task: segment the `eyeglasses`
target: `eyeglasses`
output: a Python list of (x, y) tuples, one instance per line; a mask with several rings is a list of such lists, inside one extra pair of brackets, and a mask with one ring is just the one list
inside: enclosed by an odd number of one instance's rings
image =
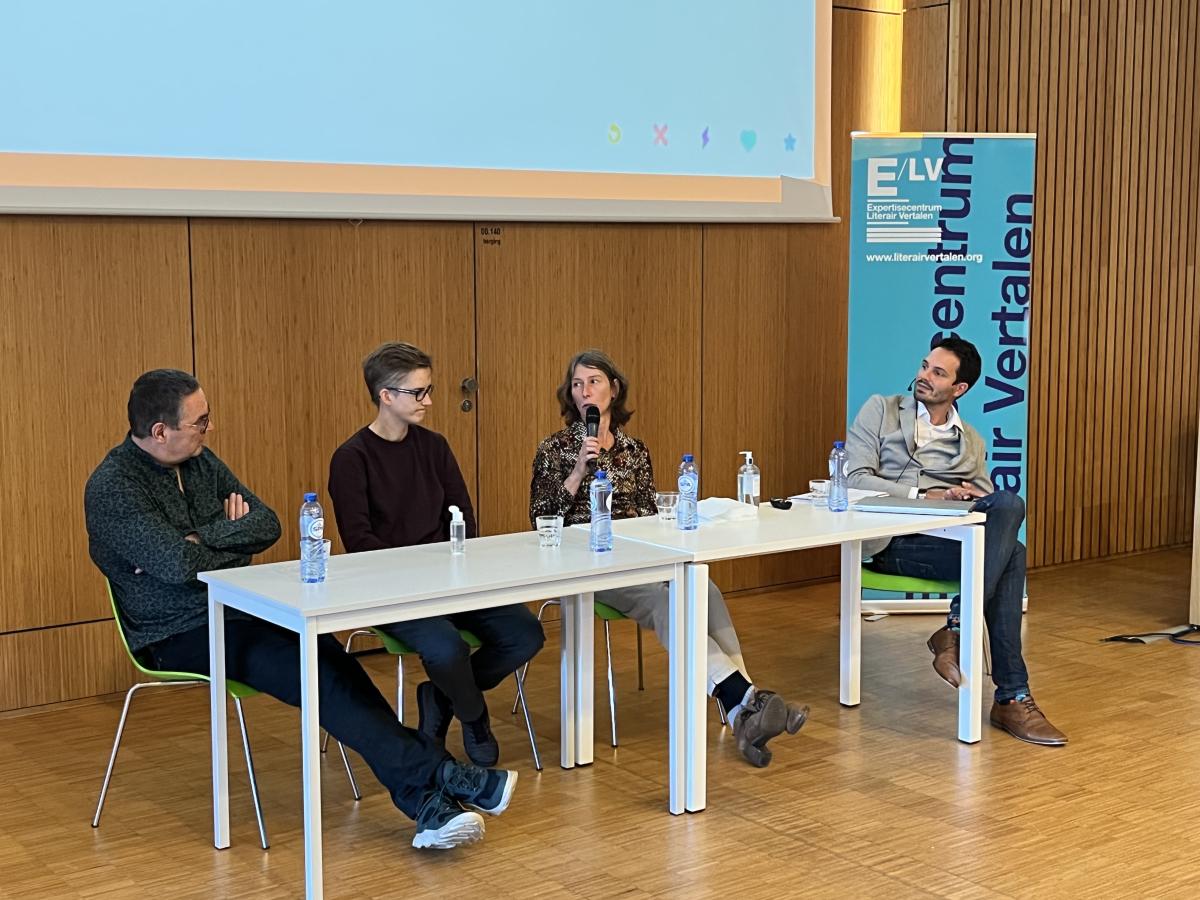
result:
[(205, 434), (211, 426), (212, 422), (210, 415), (206, 415), (194, 423), (182, 423), (176, 427), (180, 429), (185, 427), (197, 429), (200, 434)]
[(431, 395), (434, 389), (433, 383), (425, 387), (416, 389), (410, 389), (394, 387), (385, 387), (384, 389), (397, 393), (406, 394), (412, 396), (417, 402), (421, 402), (427, 397)]

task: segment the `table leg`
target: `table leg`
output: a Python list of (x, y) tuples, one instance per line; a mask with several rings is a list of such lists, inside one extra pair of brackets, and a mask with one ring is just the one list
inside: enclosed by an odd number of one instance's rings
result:
[(860, 702), (861, 631), (861, 581), (862, 547), (860, 541), (850, 541), (841, 543), (840, 657), (840, 703), (846, 706), (857, 706)]
[(321, 806), (318, 665), (318, 649), (316, 624), (306, 620), (300, 639), (301, 718), (306, 896), (309, 900), (319, 900), (323, 895), (323, 872)]
[(219, 850), (230, 846), (227, 736), (227, 700), (225, 670), (224, 620), (224, 605), (213, 598), (211, 588), (208, 601), (210, 650), (210, 706), (214, 835), (214, 846)]
[(684, 614), (684, 641), (686, 678), (684, 688), (686, 692), (685, 737), (685, 782), (686, 790), (685, 805), (688, 812), (702, 811), (706, 806), (707, 670), (708, 606), (708, 589), (709, 567), (704, 564), (689, 564), (685, 567), (687, 601)]
[(587, 593), (561, 598), (560, 647), (560, 764), (564, 769), (593, 762), (593, 708), (594, 622), (593, 594)]
[(675, 575), (669, 584), (667, 649), (668, 653), (668, 743), (669, 767), (669, 811), (676, 816), (686, 811), (687, 775), (686, 759), (687, 745), (686, 739), (688, 719), (687, 710), (688, 672), (686, 653), (686, 616), (689, 579), (686, 565), (675, 565)]
[(576, 635), (575, 620), (578, 614), (574, 597), (562, 597), (560, 604), (560, 767), (571, 768), (576, 765), (575, 740), (575, 705)]
[(577, 765), (590, 765), (594, 758), (594, 594), (578, 594), (575, 599), (577, 609), (574, 626), (576, 630), (575, 644), (575, 675), (574, 679), (575, 695), (575, 753)]
[(983, 642), (984, 526), (961, 526), (960, 625), (960, 669), (963, 675), (963, 680), (958, 690), (958, 737), (961, 742), (974, 743), (981, 740), (982, 696), (982, 646)]

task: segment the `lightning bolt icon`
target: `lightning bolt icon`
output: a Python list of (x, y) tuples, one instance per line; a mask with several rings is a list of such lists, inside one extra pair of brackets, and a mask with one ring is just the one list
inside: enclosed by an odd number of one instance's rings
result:
[(709, 128), (710, 127), (706, 126), (701, 135), (702, 141), (702, 149), (706, 147), (709, 142)]

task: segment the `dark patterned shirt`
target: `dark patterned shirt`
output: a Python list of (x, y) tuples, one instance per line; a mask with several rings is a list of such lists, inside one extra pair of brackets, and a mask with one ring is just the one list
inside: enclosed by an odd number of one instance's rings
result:
[(564, 488), (564, 483), (574, 468), (586, 435), (586, 425), (582, 422), (577, 422), (545, 438), (539, 446), (533, 464), (530, 492), (530, 522), (543, 515), (563, 515), (565, 526), (590, 522), (590, 488), (596, 470), (604, 470), (613, 486), (612, 514), (615, 519), (652, 515), (656, 513), (654, 477), (649, 453), (643, 441), (628, 436), (618, 428), (613, 430), (614, 442), (612, 449), (602, 449), (594, 466), (589, 467), (576, 494), (572, 495)]
[[(91, 558), (111, 583), (131, 650), (136, 652), (148, 645), (207, 624), (207, 587), (195, 577), (199, 572), (247, 565), (253, 555), (276, 543), (282, 530), (274, 512), (239, 482), (226, 465), (209, 449), (179, 465), (179, 480), (174, 469), (158, 463), (129, 438), (109, 452), (89, 478), (83, 495)], [(225, 517), (223, 502), (232, 493), (242, 494), (251, 512), (234, 522)], [(200, 543), (185, 540), (194, 532)]]

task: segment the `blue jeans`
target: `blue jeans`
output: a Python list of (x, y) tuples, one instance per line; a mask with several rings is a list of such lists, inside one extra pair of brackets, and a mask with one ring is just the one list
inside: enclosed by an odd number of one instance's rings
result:
[[(999, 491), (980, 499), (974, 509), (986, 513), (984, 573), (984, 615), (989, 635), (996, 700), (1002, 703), (1029, 692), (1027, 668), (1023, 659), (1021, 639), (1022, 607), (1026, 575), (1026, 548), (1017, 538), (1025, 513), (1024, 501), (1014, 493)], [(907, 535), (894, 538), (884, 550), (874, 556), (870, 567), (882, 573), (929, 579), (958, 581), (961, 577), (959, 542), (927, 535)], [(958, 620), (961, 597), (954, 596), (951, 606), (951, 619)]]

